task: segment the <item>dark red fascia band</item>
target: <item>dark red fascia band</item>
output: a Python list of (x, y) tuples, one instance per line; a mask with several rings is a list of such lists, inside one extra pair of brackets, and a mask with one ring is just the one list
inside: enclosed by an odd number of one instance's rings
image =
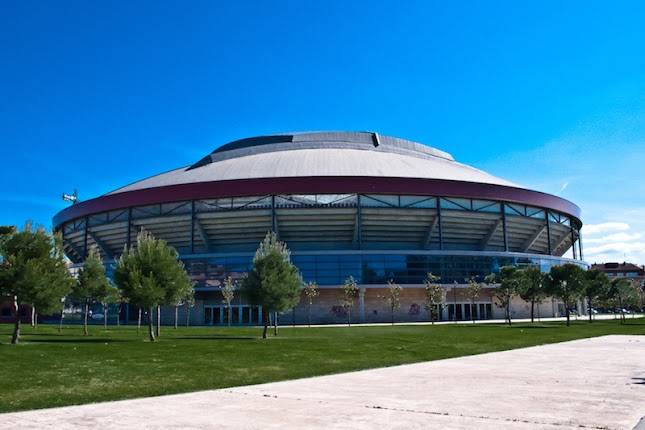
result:
[(75, 204), (57, 213), (52, 220), (55, 229), (63, 223), (77, 218), (107, 211), (146, 205), (191, 200), (230, 197), (258, 196), (274, 194), (342, 194), (346, 193), (420, 195), (429, 196), (456, 197), (502, 201), (529, 205), (557, 211), (575, 217), (580, 223), (580, 208), (568, 200), (541, 192), (503, 185), (450, 180), (394, 177), (361, 177), (332, 176), (328, 177), (286, 177), (243, 179), (179, 184), (148, 188), (105, 195)]

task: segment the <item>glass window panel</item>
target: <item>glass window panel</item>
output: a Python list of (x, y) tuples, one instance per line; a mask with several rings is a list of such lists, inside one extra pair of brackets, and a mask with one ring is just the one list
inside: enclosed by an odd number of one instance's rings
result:
[(393, 195), (363, 195), (361, 198), (361, 206), (366, 207), (399, 207), (399, 196)]
[(525, 206), (508, 203), (506, 204), (505, 205), (505, 213), (509, 215), (514, 215), (525, 216)]
[(436, 208), (436, 197), (420, 196), (401, 196), (400, 199), (402, 207), (429, 208)]
[(349, 205), (354, 206), (356, 203), (356, 194), (324, 194), (322, 195), (317, 195), (316, 198), (318, 204), (331, 205)]
[(441, 209), (462, 210), (471, 210), (471, 202), (469, 199), (449, 198), (451, 199), (445, 198), (441, 198)]
[(498, 203), (494, 201), (482, 200), (478, 200), (474, 199), (473, 201), (472, 199), (472, 204), (473, 210), (479, 211), (480, 210), (485, 210), (492, 206), (493, 207), (497, 206), (499, 209), (499, 203)]

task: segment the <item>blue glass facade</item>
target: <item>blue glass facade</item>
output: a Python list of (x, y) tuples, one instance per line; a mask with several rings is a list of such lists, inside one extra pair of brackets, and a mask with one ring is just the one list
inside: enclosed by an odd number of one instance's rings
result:
[[(512, 255), (445, 255), (398, 253), (355, 253), (351, 254), (324, 254), (292, 255), (292, 261), (299, 269), (305, 281), (314, 281), (321, 285), (341, 285), (350, 274), (362, 285), (383, 284), (390, 280), (403, 284), (421, 284), (429, 271), (439, 277), (441, 283), (465, 282), (467, 278), (474, 277), (481, 282), (487, 274), (498, 272), (501, 266), (514, 265), (518, 266), (533, 265), (539, 266), (542, 271), (548, 271), (552, 265), (561, 264), (564, 260), (535, 255), (516, 256)], [(230, 256), (203, 258), (192, 258), (184, 260), (188, 271), (199, 287), (217, 287), (227, 275), (239, 280), (251, 269), (253, 255), (245, 256)], [(583, 265), (580, 261), (574, 262)]]

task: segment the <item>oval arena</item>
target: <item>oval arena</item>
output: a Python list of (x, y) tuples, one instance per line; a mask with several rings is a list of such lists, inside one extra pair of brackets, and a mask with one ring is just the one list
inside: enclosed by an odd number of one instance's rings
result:
[[(252, 137), (225, 144), (195, 163), (130, 184), (109, 193), (72, 205), (54, 217), (54, 228), (62, 233), (66, 255), (76, 264), (81, 264), (91, 246), (99, 249), (109, 274), (124, 247), (134, 244), (138, 232), (143, 228), (177, 249), (195, 285), (196, 303), (189, 316), (193, 324), (221, 324), (225, 322), (220, 286), (226, 275), (239, 281), (250, 268), (254, 252), (267, 231), (274, 230), (292, 251), (292, 261), (300, 269), (304, 281), (317, 281), (321, 291), (312, 308), (315, 323), (343, 323), (347, 318), (339, 304), (340, 286), (350, 274), (358, 281), (360, 292), (352, 315), (356, 322), (382, 322), (391, 320), (388, 307), (380, 298), (389, 279), (403, 286), (398, 321), (426, 321), (423, 282), (428, 271), (439, 277), (447, 292), (442, 320), (492, 319), (504, 315), (492, 299), (492, 288), (483, 288), (472, 312), (464, 292), (466, 278), (481, 280), (504, 265), (536, 265), (546, 272), (551, 266), (568, 262), (584, 265), (579, 207), (564, 199), (520, 186), (454, 160), (450, 154), (422, 144), (369, 132), (315, 132)], [(237, 293), (231, 314), (234, 324), (257, 324), (263, 310), (248, 305)], [(281, 323), (304, 323), (308, 320), (305, 300), (291, 312), (281, 316)], [(542, 317), (558, 315), (562, 306), (549, 298), (538, 307)], [(512, 304), (513, 317), (528, 316), (528, 305), (518, 298)], [(133, 308), (122, 315), (123, 321), (137, 319)]]

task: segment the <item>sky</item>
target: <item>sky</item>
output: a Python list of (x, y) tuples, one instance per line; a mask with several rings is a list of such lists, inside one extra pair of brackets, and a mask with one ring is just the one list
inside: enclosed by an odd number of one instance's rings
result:
[(540, 2), (325, 1), (206, 1), (65, 2), (3, 1), (0, 13), (0, 224), (23, 224), (28, 218), (49, 228), (53, 214), (67, 206), (60, 194), (77, 189), (81, 200), (95, 197), (138, 179), (193, 162), (230, 140), (266, 133), (313, 130), (368, 130), (418, 141), (450, 152), (456, 159), (522, 185), (568, 198), (582, 208), (584, 252), (587, 262), (628, 261), (645, 263), (645, 2), (545, 1)]

